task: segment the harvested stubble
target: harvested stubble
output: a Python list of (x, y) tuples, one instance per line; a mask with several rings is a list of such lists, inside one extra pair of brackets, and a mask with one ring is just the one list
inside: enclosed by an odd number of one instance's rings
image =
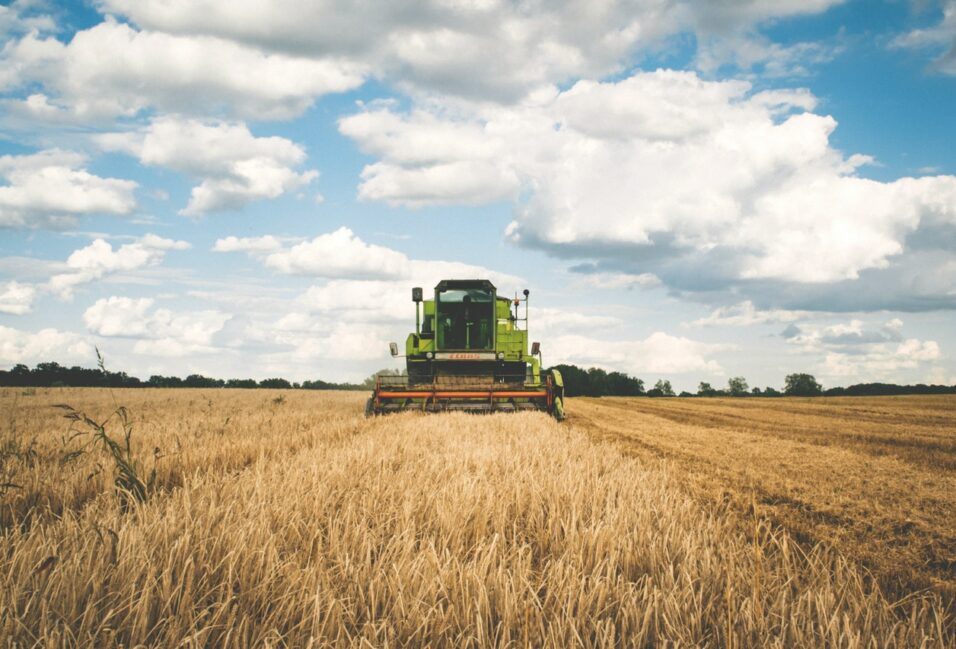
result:
[(704, 501), (720, 500), (746, 511), (755, 501), (761, 513), (806, 545), (823, 542), (868, 567), (892, 596), (900, 598), (916, 590), (931, 588), (944, 598), (951, 613), (956, 613), (956, 422), (956, 396), (789, 399), (576, 399), (572, 413), (573, 423), (597, 440), (611, 441), (626, 452), (648, 460), (664, 458), (673, 473), (682, 476), (682, 487)]
[[(625, 457), (613, 446), (594, 443), (573, 427), (559, 425), (541, 414), (423, 416), (410, 414), (364, 421), (360, 415), (363, 395), (294, 394), (272, 412), (269, 425), (256, 427), (261, 452), (236, 464), (223, 460), (207, 471), (190, 463), (202, 454), (163, 457), (177, 483), (124, 515), (109, 490), (55, 515), (35, 513), (29, 526), (10, 525), (3, 536), (0, 635), (23, 646), (101, 645), (302, 646), (772, 646), (943, 646), (953, 633), (936, 600), (926, 596), (893, 605), (867, 586), (859, 570), (821, 547), (806, 555), (782, 533), (728, 511), (703, 508), (684, 492), (665, 464)], [(198, 436), (195, 445), (218, 448), (231, 433)], [(321, 411), (327, 422), (299, 432), (297, 424)], [(235, 400), (235, 393), (216, 391), (208, 399)], [(172, 415), (143, 404), (152, 417)], [(239, 393), (261, 405), (262, 393)]]

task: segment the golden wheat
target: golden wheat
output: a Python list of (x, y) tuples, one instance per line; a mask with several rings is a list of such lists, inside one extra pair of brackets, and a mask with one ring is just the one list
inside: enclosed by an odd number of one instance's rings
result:
[[(457, 647), (766, 646), (946, 646), (954, 632), (938, 595), (925, 594), (889, 602), (859, 568), (823, 545), (806, 551), (760, 517), (705, 505), (684, 490), (685, 477), (665, 461), (627, 457), (614, 445), (596, 443), (578, 426), (557, 424), (542, 414), (361, 417), (362, 394), (289, 392), (281, 402), (261, 391), (119, 391), (115, 396), (135, 414), (133, 440), (140, 467), (156, 467), (158, 477), (148, 500), (124, 513), (112, 487), (110, 468), (95, 448), (61, 466), (66, 425), (49, 406), (63, 400), (102, 420), (115, 405), (103, 391), (45, 390), (30, 394), (3, 392), (4, 412), (11, 412), (3, 481), (22, 484), (5, 492), (0, 581), (0, 636), (13, 646), (453, 646)], [(34, 454), (22, 452), (35, 439)]]

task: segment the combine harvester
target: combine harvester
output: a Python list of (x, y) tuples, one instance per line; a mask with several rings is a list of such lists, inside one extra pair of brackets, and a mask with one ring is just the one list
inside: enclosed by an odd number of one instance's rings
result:
[[(412, 289), (412, 299), (416, 306), (416, 330), (406, 338), (407, 376), (377, 376), (375, 389), (366, 406), (366, 416), (412, 410), (431, 412), (457, 411), (486, 412), (537, 410), (547, 412), (559, 420), (564, 419), (564, 391), (561, 374), (556, 370), (542, 371), (540, 345), (535, 341), (528, 353), (528, 290), (524, 291), (524, 299), (499, 297), (494, 285), (489, 280), (443, 280), (435, 287), (434, 300), (423, 300), (423, 290), (418, 287)], [(399, 357), (398, 344), (390, 343), (392, 357)], [(519, 317), (519, 305), (524, 302), (524, 318)]]

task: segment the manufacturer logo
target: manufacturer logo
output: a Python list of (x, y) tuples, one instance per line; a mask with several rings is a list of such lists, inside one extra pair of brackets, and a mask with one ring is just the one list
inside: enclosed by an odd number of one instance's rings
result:
[(437, 353), (434, 358), (438, 360), (491, 360), (495, 359), (495, 355), (493, 352), (489, 353), (465, 352), (449, 352), (445, 353)]

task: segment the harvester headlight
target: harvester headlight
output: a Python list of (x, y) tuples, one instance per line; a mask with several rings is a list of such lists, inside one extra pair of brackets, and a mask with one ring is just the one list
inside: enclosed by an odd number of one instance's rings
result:
[(434, 353), (432, 352), (426, 352), (426, 358), (430, 359), (434, 358)]
[(497, 355), (498, 360), (503, 360), (505, 356), (506, 355), (502, 352), (498, 352)]

